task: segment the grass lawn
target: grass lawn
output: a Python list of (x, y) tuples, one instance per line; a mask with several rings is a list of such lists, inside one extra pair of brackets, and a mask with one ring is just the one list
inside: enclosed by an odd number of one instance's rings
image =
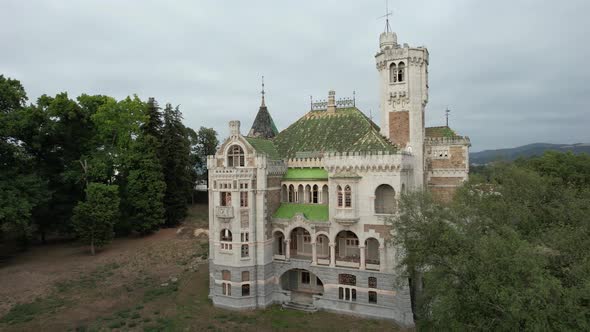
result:
[(207, 227), (207, 206), (193, 206), (184, 224), (176, 229), (164, 229), (153, 235), (140, 238), (118, 239), (94, 257), (87, 254), (86, 248), (77, 244), (59, 244), (35, 248), (0, 266), (0, 331), (235, 331), (311, 330), (316, 331), (386, 331), (395, 330), (391, 322), (361, 319), (355, 317), (319, 312), (313, 314), (281, 309), (278, 305), (265, 310), (237, 312), (214, 308), (208, 298), (207, 237), (203, 236), (196, 238), (192, 236), (194, 229)]

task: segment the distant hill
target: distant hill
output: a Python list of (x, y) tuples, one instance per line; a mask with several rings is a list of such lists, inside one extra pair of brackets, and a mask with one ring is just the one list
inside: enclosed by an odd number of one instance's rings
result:
[(590, 144), (586, 143), (568, 144), (533, 143), (531, 144), (518, 147), (494, 150), (486, 150), (479, 152), (470, 153), (470, 163), (478, 165), (500, 160), (507, 161), (511, 161), (521, 157), (529, 157), (541, 155), (546, 151), (553, 150), (563, 152), (570, 151), (576, 154), (582, 153), (586, 153), (590, 154)]

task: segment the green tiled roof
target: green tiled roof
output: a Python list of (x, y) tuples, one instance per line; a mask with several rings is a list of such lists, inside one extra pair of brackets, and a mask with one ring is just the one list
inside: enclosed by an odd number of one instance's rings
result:
[(277, 210), (274, 215), (275, 218), (287, 219), (291, 219), (296, 213), (302, 213), (308, 220), (315, 221), (328, 221), (329, 217), (328, 206), (321, 204), (308, 204), (286, 203), (281, 203), (280, 207)]
[(355, 107), (337, 109), (334, 113), (330, 113), (325, 110), (311, 111), (276, 136), (273, 141), (280, 155), (286, 158), (292, 158), (299, 152), (346, 152), (369, 151), (383, 151), (396, 152), (396, 148), (393, 144), (379, 133), (379, 127)]
[(425, 133), (426, 137), (443, 137), (450, 138), (459, 136), (449, 127), (445, 126), (440, 126), (438, 127), (429, 127), (425, 128)]
[(245, 137), (247, 141), (251, 144), (258, 153), (266, 154), (270, 159), (275, 160), (281, 159), (279, 154), (275, 146), (272, 141), (268, 139), (249, 137)]
[(283, 179), (284, 180), (328, 180), (328, 172), (321, 168), (289, 168)]

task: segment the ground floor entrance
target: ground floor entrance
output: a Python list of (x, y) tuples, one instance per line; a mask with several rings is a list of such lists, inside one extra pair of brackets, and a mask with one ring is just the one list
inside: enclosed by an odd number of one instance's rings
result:
[(306, 304), (310, 304), (313, 302), (312, 295), (323, 295), (324, 291), (323, 282), (316, 275), (305, 269), (293, 269), (286, 272), (281, 276), (280, 281), (281, 287), (283, 290), (287, 290), (291, 292), (291, 301), (297, 303)]

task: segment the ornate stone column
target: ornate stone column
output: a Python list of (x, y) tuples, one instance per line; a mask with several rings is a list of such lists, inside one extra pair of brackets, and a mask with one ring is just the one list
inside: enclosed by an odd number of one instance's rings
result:
[(285, 259), (288, 260), (290, 259), (290, 245), (291, 239), (287, 239), (285, 240), (286, 246), (285, 255)]
[(360, 258), (360, 264), (359, 269), (361, 270), (365, 270), (365, 250), (365, 246), (359, 246)]
[(312, 265), (317, 265), (317, 252), (316, 243), (315, 241), (311, 243), (312, 247)]
[(330, 245), (329, 243), (330, 249), (330, 267), (335, 267), (335, 245), (336, 244), (332, 243)]

